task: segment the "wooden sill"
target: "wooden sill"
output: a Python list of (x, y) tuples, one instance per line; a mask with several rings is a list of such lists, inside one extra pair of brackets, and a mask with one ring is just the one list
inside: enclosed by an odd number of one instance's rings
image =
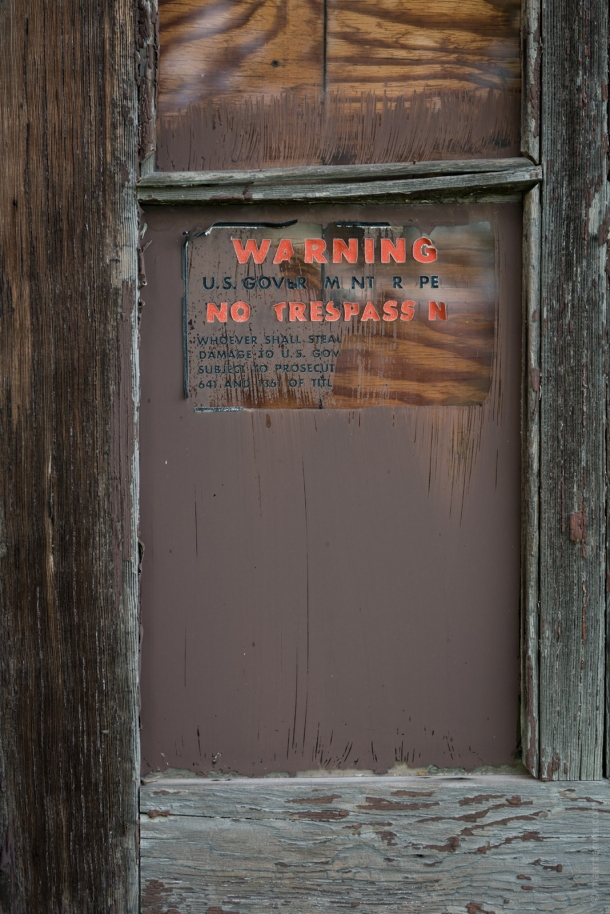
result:
[(349, 909), (384, 912), (407, 911), (419, 914), (450, 914), (552, 911), (602, 913), (610, 896), (610, 793), (608, 782), (541, 782), (527, 776), (453, 775), (416, 777), (364, 777), (154, 780), (141, 789), (141, 863), (142, 911), (173, 910), (203, 914), (218, 910), (251, 914), (279, 910), (292, 914)]

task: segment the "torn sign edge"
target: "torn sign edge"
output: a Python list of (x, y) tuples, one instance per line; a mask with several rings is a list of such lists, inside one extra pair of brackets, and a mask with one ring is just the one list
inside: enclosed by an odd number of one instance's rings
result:
[[(278, 222), (215, 222), (206, 229), (194, 232), (185, 231), (182, 249), (182, 268), (183, 290), (182, 319), (183, 353), (183, 390), (185, 399), (189, 399), (189, 367), (188, 344), (188, 248), (190, 237), (197, 238), (208, 235), (216, 228), (283, 228), (297, 224), (299, 220), (295, 219), (290, 221)], [(196, 411), (236, 411), (242, 408), (225, 408), (211, 409), (196, 409)]]

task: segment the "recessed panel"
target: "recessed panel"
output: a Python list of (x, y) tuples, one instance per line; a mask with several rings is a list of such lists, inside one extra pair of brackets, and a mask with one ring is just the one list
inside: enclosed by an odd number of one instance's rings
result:
[[(334, 206), (293, 207), (223, 207), (223, 223), (297, 223), (310, 238), (310, 225), (329, 242), (339, 221), (353, 224), (369, 223), (361, 238), (384, 236), (369, 224), (390, 223), (392, 241), (407, 238), (405, 274), (415, 279), (412, 242), (426, 236), (439, 253), (421, 274), (452, 280), (439, 298), (447, 304), (447, 321), (428, 321), (425, 305), (432, 295), (422, 295), (421, 338), (400, 337), (402, 346), (435, 348), (435, 370), (414, 378), (419, 390), (433, 389), (474, 337), (448, 342), (456, 301), (469, 302), (469, 289), (483, 289), (476, 308), (487, 308), (491, 330), (482, 332), (476, 392), (466, 404), (385, 402), (363, 408), (356, 395), (359, 376), (370, 388), (376, 349), (354, 346), (394, 343), (395, 337), (346, 328), (338, 344), (337, 366), (346, 352), (353, 361), (341, 389), (350, 400), (336, 408), (292, 402), (289, 385), (258, 404), (233, 393), (217, 408), (184, 385), (184, 239), (207, 231), (219, 218), (217, 208), (147, 209), (146, 299), (141, 318), (141, 404), (142, 678), (142, 752), (145, 771), (178, 768), (204, 774), (219, 771), (248, 775), (334, 769), (383, 772), (427, 765), (472, 768), (513, 763), (517, 746), (520, 517), (520, 349), (521, 335), (520, 204), (419, 206), (344, 206), (340, 221)], [(474, 285), (457, 238), (486, 253), (485, 281)], [(369, 299), (382, 312), (384, 297), (372, 292), (353, 297), (363, 311)], [(296, 279), (300, 270), (273, 273), (263, 262), (249, 273)], [(398, 385), (396, 365), (384, 356), (382, 381)], [(219, 248), (219, 263), (235, 253), (228, 227)], [(474, 390), (468, 373), (450, 380), (451, 391)], [(313, 291), (325, 265), (320, 264), (307, 277)], [(248, 300), (273, 312), (274, 298)], [(403, 323), (405, 335), (417, 327), (416, 317)], [(401, 372), (416, 364), (410, 348)], [(228, 275), (240, 279), (245, 263)], [(348, 281), (356, 264), (344, 264)]]

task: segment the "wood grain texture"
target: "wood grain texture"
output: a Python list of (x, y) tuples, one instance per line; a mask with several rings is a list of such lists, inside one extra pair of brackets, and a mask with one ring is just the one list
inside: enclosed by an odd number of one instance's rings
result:
[(399, 96), (408, 91), (451, 89), (508, 88), (518, 91), (520, 87), (519, 33), (521, 0), (498, 3), (482, 0), (435, 0), (424, 5), (406, 3), (402, 0), (328, 0), (326, 88), (342, 88), (353, 96), (376, 90), (380, 95)]
[(526, 191), (540, 181), (542, 172), (539, 167), (531, 165), (512, 169), (464, 174), (435, 174), (425, 177), (414, 176), (395, 179), (381, 177), (377, 180), (365, 180), (344, 182), (333, 180), (298, 183), (293, 179), (283, 184), (281, 171), (277, 182), (264, 177), (260, 182), (252, 172), (239, 184), (232, 175), (229, 182), (208, 183), (198, 180), (199, 173), (192, 183), (184, 172), (178, 181), (156, 174), (138, 185), (138, 198), (141, 203), (167, 204), (212, 202), (217, 203), (246, 203), (279, 202), (365, 198), (447, 198), (494, 192)]
[[(508, 159), (448, 160), (441, 162), (407, 162), (322, 166), (297, 166), (284, 168), (219, 171), (152, 172), (146, 175), (138, 182), (138, 192), (143, 192), (145, 188), (166, 187), (176, 188), (218, 184), (226, 186), (255, 184), (264, 185), (299, 183), (313, 184), (345, 181), (360, 182), (364, 180), (415, 177), (429, 177), (441, 175), (468, 175), (484, 173), (497, 174), (521, 169), (531, 171), (531, 161), (523, 156)], [(541, 178), (541, 169), (538, 173)]]
[(209, 169), (264, 168), (283, 166), (410, 162), (464, 158), (516, 157), (520, 150), (520, 92), (505, 88), (472, 90), (454, 89), (432, 89), (394, 97), (369, 93), (354, 99), (339, 88), (304, 96), (288, 89), (272, 97), (251, 96), (238, 101), (223, 98), (195, 103), (174, 115), (161, 115), (158, 126), (158, 165), (164, 171)]
[(413, 161), (425, 159), (514, 155), (519, 149), (520, 111), (519, 0), (497, 3), (490, 0), (438, 0), (424, 8), (389, 0), (372, 4), (366, 0), (293, 0), (280, 4), (264, 0), (166, 0), (161, 5), (161, 55), (159, 109), (159, 164), (165, 170), (226, 168), (288, 164)]
[(524, 195), (523, 278), (523, 331), (522, 353), (523, 369), (522, 418), (522, 542), (521, 653), (521, 730), (523, 761), (528, 770), (535, 776), (539, 775), (539, 585), (540, 569), (540, 359), (540, 188), (536, 187)]
[(608, 229), (607, 152), (608, 3), (591, 0), (578, 8), (564, 0), (545, 5), (543, 16), (544, 57), (542, 63), (542, 158), (545, 174), (542, 196), (541, 468), (541, 604), (540, 713), (541, 775), (545, 778), (598, 778), (602, 775), (604, 699), (604, 636), (606, 552), (606, 318), (607, 284), (605, 272)]
[(540, 0), (522, 0), (522, 24), (521, 29), (523, 89), (522, 98), (521, 151), (536, 163), (540, 162), (540, 140), (541, 62), (542, 50), (540, 36), (541, 13)]
[(159, 110), (162, 115), (174, 113), (202, 99), (223, 97), (234, 101), (255, 94), (270, 97), (286, 90), (319, 90), (323, 87), (324, 53), (324, 0), (286, 0), (280, 4), (272, 0), (160, 0), (162, 38), (162, 65), (159, 82)]
[(252, 914), (279, 909), (294, 914), (347, 909), (416, 914), (478, 914), (540, 912), (571, 914), (606, 914), (610, 889), (610, 792), (607, 784), (544, 785), (525, 777), (446, 777), (346, 778), (220, 781), (160, 780), (142, 788), (142, 914), (208, 914), (219, 911)]
[(159, 49), (158, 20), (158, 9), (156, 0), (137, 0), (136, 33), (136, 81), (138, 92), (138, 156), (140, 163), (140, 174), (144, 175), (153, 171), (155, 166), (157, 102), (157, 84)]
[(137, 217), (133, 191), (136, 173), (138, 103), (134, 65), (136, 10), (129, 0), (24, 4), (8, 0), (0, 6), (0, 107), (2, 154), (0, 245), (0, 335), (2, 374), (0, 451), (2, 535), (0, 540), (1, 670), (0, 766), (2, 775), (0, 909), (11, 914), (135, 914), (138, 908), (137, 847), (137, 493), (134, 448), (137, 377), (134, 363)]
[(520, 1), (512, 0), (500, 4), (484, 0), (436, 0), (424, 7), (403, 4), (402, 0), (379, 0), (374, 5), (366, 0), (292, 0), (279, 4), (270, 0), (239, 0), (229, 3), (218, 0), (162, 0), (160, 6), (162, 34), (162, 62), (159, 105), (162, 115), (175, 113), (194, 102), (222, 97), (234, 100), (257, 94), (270, 97), (288, 89), (315, 95), (316, 90), (343, 89), (351, 99), (370, 92), (394, 97), (417, 91), (447, 89), (520, 88), (519, 32), (520, 24)]

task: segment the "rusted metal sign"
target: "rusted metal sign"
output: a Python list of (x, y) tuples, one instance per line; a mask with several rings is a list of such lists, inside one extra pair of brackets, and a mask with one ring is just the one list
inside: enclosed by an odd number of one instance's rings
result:
[(490, 390), (496, 326), (495, 240), (489, 222), (434, 227), (425, 231), (417, 224), (393, 225), (380, 219), (376, 224), (338, 221), (324, 225), (295, 220), (286, 223), (214, 224), (207, 231), (188, 235), (185, 244), (184, 352), (186, 393), (198, 411), (255, 408), (358, 408), (383, 405), (470, 405), (483, 403)]

